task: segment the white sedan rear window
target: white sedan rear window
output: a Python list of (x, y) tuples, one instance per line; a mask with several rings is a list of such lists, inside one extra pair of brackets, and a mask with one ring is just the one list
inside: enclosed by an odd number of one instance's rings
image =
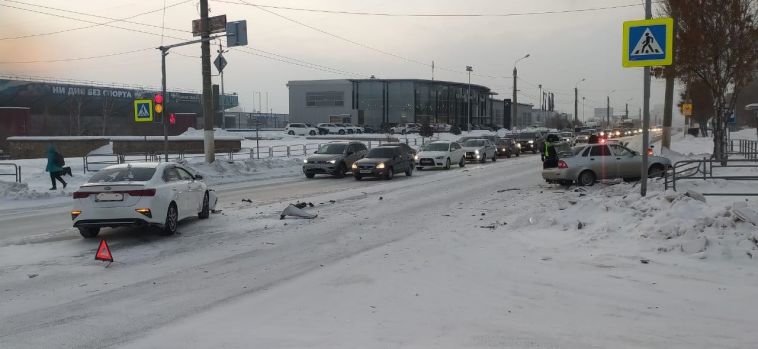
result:
[(117, 182), (140, 181), (147, 181), (152, 178), (156, 170), (155, 168), (137, 167), (127, 167), (125, 168), (105, 169), (98, 172), (89, 179), (87, 183), (100, 183)]

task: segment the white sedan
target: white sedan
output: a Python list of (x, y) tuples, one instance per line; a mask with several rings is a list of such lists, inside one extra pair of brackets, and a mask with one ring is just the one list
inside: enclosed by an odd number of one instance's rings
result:
[(451, 164), (458, 164), (460, 168), (465, 166), (465, 153), (461, 145), (456, 142), (446, 142), (439, 141), (435, 142), (429, 143), (422, 147), (420, 152), (415, 155), (416, 167), (419, 170), (434, 168), (439, 168), (450, 169)]
[(462, 144), (465, 155), (465, 159), (468, 161), (478, 161), (484, 163), (489, 157), (493, 162), (497, 161), (496, 147), (490, 140), (486, 139), (468, 139)]
[(177, 231), (178, 224), (181, 220), (195, 216), (205, 220), (215, 207), (217, 199), (214, 191), (208, 189), (201, 177), (188, 168), (178, 164), (170, 163), (138, 163), (114, 165), (104, 168), (94, 175), (73, 194), (74, 203), (71, 213), (73, 224), (84, 238), (95, 238), (102, 227), (137, 226), (150, 226), (159, 227), (162, 234), (171, 235)]

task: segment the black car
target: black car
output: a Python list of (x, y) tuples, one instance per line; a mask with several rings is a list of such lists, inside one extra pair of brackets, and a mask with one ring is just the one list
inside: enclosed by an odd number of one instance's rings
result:
[(380, 146), (395, 146), (400, 147), (403, 151), (409, 153), (411, 156), (411, 158), (414, 162), (414, 166), (415, 164), (415, 155), (416, 155), (418, 151), (407, 144), (405, 143), (395, 142), (391, 142), (393, 143), (385, 143)]
[(370, 149), (365, 158), (355, 162), (352, 166), (352, 171), (355, 179), (360, 180), (365, 177), (379, 177), (388, 180), (393, 178), (395, 173), (403, 172), (408, 176), (412, 176), (412, 172), (414, 167), (413, 156), (409, 153), (398, 146), (381, 146)]
[(503, 139), (502, 137), (498, 143), (499, 152), (501, 148), (504, 148), (505, 155), (509, 158), (513, 156), (520, 156), (521, 150), (520, 146), (513, 138), (505, 137)]
[(535, 154), (539, 151), (539, 147), (538, 142), (541, 136), (540, 132), (523, 132), (516, 135), (515, 138), (516, 142), (520, 144), (522, 152), (530, 151)]

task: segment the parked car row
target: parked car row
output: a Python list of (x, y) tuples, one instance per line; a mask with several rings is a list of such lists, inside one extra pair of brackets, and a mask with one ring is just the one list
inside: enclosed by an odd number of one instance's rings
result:
[(285, 128), (285, 134), (291, 135), (308, 136), (335, 134), (343, 135), (348, 134), (359, 134), (366, 133), (366, 130), (362, 127), (348, 124), (334, 123), (321, 123), (315, 126), (307, 123), (289, 123)]

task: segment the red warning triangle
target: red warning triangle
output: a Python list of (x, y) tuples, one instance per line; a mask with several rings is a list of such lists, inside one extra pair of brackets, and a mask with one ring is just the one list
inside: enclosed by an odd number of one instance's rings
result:
[(109, 248), (105, 240), (101, 239), (95, 258), (97, 260), (99, 260), (113, 262), (113, 259)]

